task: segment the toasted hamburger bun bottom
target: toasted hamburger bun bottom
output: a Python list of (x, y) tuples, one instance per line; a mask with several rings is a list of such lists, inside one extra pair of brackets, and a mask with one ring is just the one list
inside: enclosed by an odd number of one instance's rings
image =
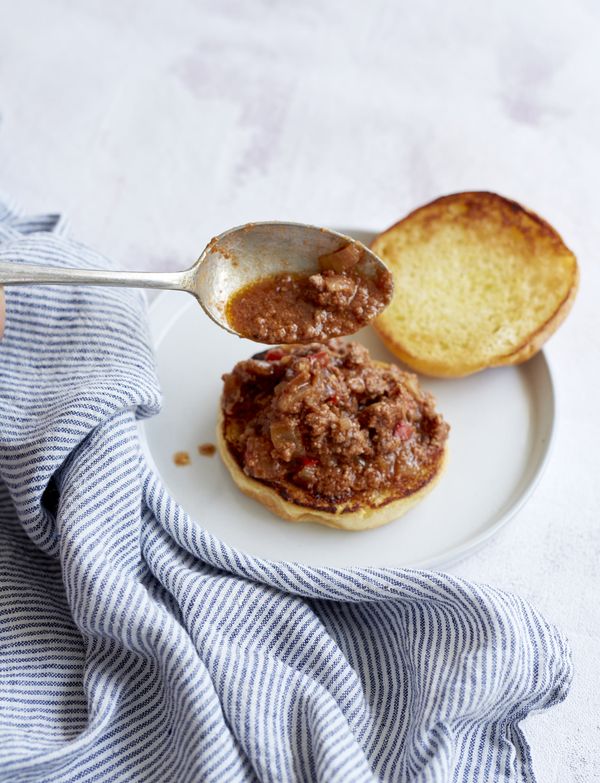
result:
[(380, 527), (400, 517), (427, 495), (436, 484), (444, 469), (447, 461), (447, 443), (436, 472), (428, 482), (417, 491), (406, 497), (387, 500), (383, 493), (379, 502), (372, 506), (366, 506), (346, 512), (342, 506), (334, 513), (299, 505), (284, 499), (276, 490), (264, 483), (245, 474), (232, 454), (224, 435), (224, 420), (222, 409), (219, 408), (217, 428), (217, 449), (235, 484), (246, 495), (259, 502), (280, 518), (293, 522), (314, 522), (331, 527), (349, 531), (359, 531)]

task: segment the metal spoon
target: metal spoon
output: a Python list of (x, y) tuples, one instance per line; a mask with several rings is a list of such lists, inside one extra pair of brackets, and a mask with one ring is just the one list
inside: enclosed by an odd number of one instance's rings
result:
[(362, 250), (362, 256), (357, 266), (363, 274), (374, 275), (386, 266), (375, 254), (357, 240), (331, 230), (304, 224), (281, 222), (258, 222), (233, 228), (212, 239), (192, 267), (181, 272), (139, 272), (61, 268), (32, 264), (0, 263), (0, 285), (40, 284), (117, 286), (187, 291), (194, 296), (211, 319), (228, 332), (244, 337), (232, 328), (226, 317), (226, 306), (230, 297), (243, 286), (277, 273), (311, 274), (319, 270), (318, 256), (334, 252), (351, 242)]

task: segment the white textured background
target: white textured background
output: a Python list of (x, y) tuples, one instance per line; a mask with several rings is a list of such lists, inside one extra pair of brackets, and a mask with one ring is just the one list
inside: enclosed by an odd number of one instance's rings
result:
[(600, 235), (600, 5), (596, 0), (483, 2), (308, 0), (118, 1), (0, 0), (0, 185), (32, 211), (57, 210), (69, 213), (75, 235), (116, 259), (122, 267), (167, 269), (188, 266), (213, 234), (251, 219), (292, 219), (326, 225), (382, 229), (417, 205), (441, 194), (466, 189), (492, 189), (526, 203), (554, 223), (580, 258), (582, 281), (575, 310), (547, 348), (556, 376), (560, 416), (554, 453), (542, 483), (519, 517), (483, 550), (454, 569), (456, 573), (519, 592), (569, 634), (577, 673), (568, 701), (525, 724), (540, 782), (576, 783), (600, 780), (600, 477), (598, 405), (600, 386)]

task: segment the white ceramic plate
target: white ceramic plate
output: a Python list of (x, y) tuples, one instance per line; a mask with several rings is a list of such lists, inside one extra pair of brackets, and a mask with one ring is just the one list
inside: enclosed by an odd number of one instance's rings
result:
[[(464, 379), (442, 380), (423, 378), (422, 385), (435, 394), (439, 409), (451, 426), (449, 464), (436, 489), (420, 504), (398, 520), (376, 530), (350, 533), (308, 523), (288, 523), (270, 514), (265, 508), (239, 493), (217, 455), (211, 458), (198, 455), (197, 445), (215, 441), (215, 419), (221, 388), (221, 375), (236, 363), (261, 349), (256, 343), (235, 338), (210, 321), (191, 297), (183, 293), (165, 292), (155, 299), (149, 313), (164, 401), (162, 413), (141, 425), (146, 448), (169, 492), (194, 518), (228, 544), (255, 555), (275, 560), (292, 560), (315, 566), (413, 566), (433, 568), (449, 564), (483, 543), (517, 512), (530, 496), (542, 472), (549, 451), (554, 423), (554, 395), (550, 369), (542, 352), (521, 367), (496, 368)], [(370, 328), (353, 337), (367, 345), (376, 359), (395, 361)], [(193, 462), (187, 467), (177, 467), (172, 460), (176, 451), (188, 451)], [(356, 231), (350, 233), (366, 242), (370, 235)]]

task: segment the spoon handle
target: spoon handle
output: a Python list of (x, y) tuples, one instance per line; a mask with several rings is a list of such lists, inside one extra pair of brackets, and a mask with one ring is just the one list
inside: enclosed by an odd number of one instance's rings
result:
[(41, 284), (49, 284), (68, 285), (77, 284), (107, 286), (117, 286), (179, 290), (187, 290), (187, 284), (188, 272), (160, 273), (125, 271), (73, 269), (69, 268), (7, 262), (0, 262), (0, 285)]

